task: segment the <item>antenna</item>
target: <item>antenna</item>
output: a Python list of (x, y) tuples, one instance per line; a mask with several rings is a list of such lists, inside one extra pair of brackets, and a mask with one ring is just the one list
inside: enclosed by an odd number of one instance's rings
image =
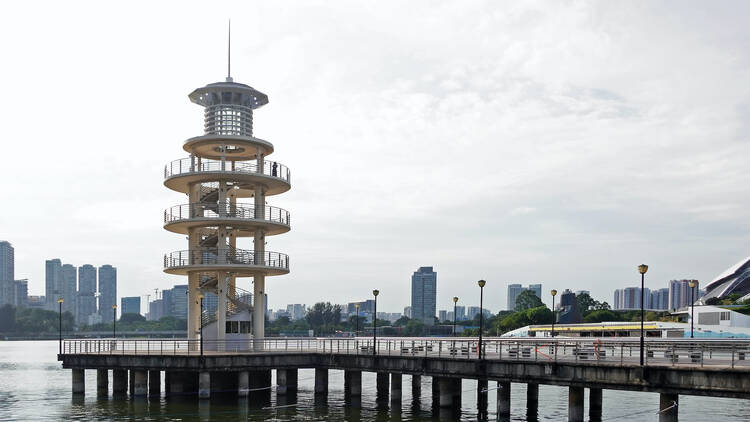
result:
[(228, 26), (228, 54), (227, 75), (227, 82), (231, 82), (232, 81), (231, 74), (231, 19), (229, 19)]

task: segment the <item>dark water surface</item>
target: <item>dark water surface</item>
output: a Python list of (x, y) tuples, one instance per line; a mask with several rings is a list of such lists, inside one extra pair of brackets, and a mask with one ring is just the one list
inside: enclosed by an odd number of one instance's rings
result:
[[(332, 420), (375, 421), (478, 420), (476, 381), (465, 380), (462, 385), (462, 407), (459, 414), (432, 409), (430, 377), (422, 377), (422, 396), (418, 402), (411, 398), (411, 376), (403, 376), (403, 398), (400, 406), (393, 407), (386, 401), (377, 401), (375, 391), (375, 373), (362, 373), (362, 396), (359, 402), (344, 404), (343, 371), (330, 371), (328, 401), (316, 403), (313, 392), (314, 370), (299, 370), (299, 391), (294, 398), (276, 397), (276, 393), (253, 395), (249, 400), (232, 397), (213, 396), (210, 400), (199, 401), (195, 395), (139, 399), (96, 398), (96, 370), (86, 371), (86, 395), (75, 399), (71, 393), (71, 371), (62, 369), (56, 359), (57, 341), (17, 342), (0, 342), (0, 421), (55, 420), (108, 420), (127, 419), (181, 421), (214, 420), (279, 420)], [(603, 421), (657, 421), (659, 394), (605, 390), (603, 394)], [(744, 400), (680, 396), (680, 421), (750, 421), (750, 402)], [(567, 417), (567, 388), (540, 385), (538, 419), (527, 418), (525, 384), (511, 384), (512, 421), (538, 420), (543, 421), (564, 421)], [(488, 420), (496, 420), (495, 408), (496, 392), (489, 391)], [(497, 386), (490, 382), (490, 389)]]

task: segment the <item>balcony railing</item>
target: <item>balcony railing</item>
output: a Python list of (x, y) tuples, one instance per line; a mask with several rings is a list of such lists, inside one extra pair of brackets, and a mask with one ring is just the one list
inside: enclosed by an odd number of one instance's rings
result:
[(189, 158), (175, 160), (166, 165), (164, 171), (164, 177), (167, 178), (178, 175), (193, 173), (210, 172), (229, 172), (245, 174), (259, 174), (280, 179), (290, 184), (290, 172), (288, 168), (282, 164), (272, 161), (264, 161), (261, 170), (255, 161), (226, 161), (207, 159)]
[(233, 248), (207, 248), (198, 250), (188, 250), (176, 251), (164, 255), (164, 267), (167, 268), (204, 265), (208, 266), (225, 265), (249, 265), (275, 268), (277, 269), (288, 270), (289, 266), (289, 259), (288, 255), (276, 252), (265, 252), (261, 254), (257, 254), (253, 251)]
[[(185, 220), (200, 218), (232, 218), (252, 220), (256, 218), (256, 213), (253, 204), (238, 204), (234, 205), (226, 203), (225, 204), (209, 203), (195, 203), (174, 206), (164, 211), (164, 224)], [(275, 223), (283, 224), (289, 226), (290, 222), (290, 215), (288, 211), (277, 207), (269, 206), (265, 206), (264, 215), (262, 220)]]

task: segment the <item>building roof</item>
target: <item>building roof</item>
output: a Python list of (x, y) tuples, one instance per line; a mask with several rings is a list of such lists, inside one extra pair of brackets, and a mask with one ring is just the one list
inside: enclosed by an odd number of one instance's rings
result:
[(750, 290), (750, 257), (747, 257), (729, 268), (716, 277), (716, 278), (706, 285), (706, 294), (699, 299), (699, 303), (705, 303), (706, 300), (713, 297), (721, 298), (733, 293), (747, 294)]

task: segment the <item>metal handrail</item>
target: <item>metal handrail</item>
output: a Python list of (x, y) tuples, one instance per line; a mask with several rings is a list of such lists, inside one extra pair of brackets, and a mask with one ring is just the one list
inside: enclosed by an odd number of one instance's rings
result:
[[(256, 211), (253, 204), (246, 204), (242, 203), (234, 205), (227, 203), (223, 204), (217, 203), (192, 203), (173, 206), (164, 211), (164, 224), (185, 220), (200, 218), (234, 218), (251, 220), (256, 218)], [(262, 220), (286, 225), (290, 225), (290, 214), (287, 210), (277, 207), (265, 205), (265, 210)]]
[[(372, 338), (357, 337), (339, 338), (280, 338), (248, 339), (246, 340), (204, 340), (204, 353), (236, 353), (240, 354), (297, 353), (348, 354), (423, 357), (446, 359), (478, 360), (478, 338), (378, 338), (375, 344)], [(549, 361), (606, 365), (638, 364), (638, 339), (598, 342), (596, 338), (574, 339), (516, 339), (492, 338), (482, 341), (484, 359), (490, 361), (524, 361), (541, 363)], [(647, 366), (710, 366), (716, 368), (740, 368), (747, 371), (750, 366), (750, 341), (743, 340), (717, 341), (713, 340), (691, 341), (681, 339), (665, 341), (647, 341), (644, 346), (648, 355)], [(63, 341), (62, 354), (105, 354), (170, 355), (175, 354), (196, 355), (200, 353), (200, 340), (176, 339), (76, 339)], [(630, 352), (631, 346), (636, 352)]]
[(209, 172), (227, 172), (247, 174), (259, 174), (269, 177), (277, 178), (290, 184), (291, 177), (289, 168), (284, 165), (274, 161), (263, 161), (262, 169), (258, 168), (257, 162), (251, 161), (225, 161), (193, 157), (195, 158), (188, 157), (175, 160), (165, 165), (164, 172), (164, 178), (192, 173)]
[(283, 269), (289, 269), (289, 256), (283, 253), (267, 251), (260, 256), (253, 251), (228, 247), (226, 248), (207, 248), (196, 250), (184, 250), (171, 252), (164, 255), (164, 268), (203, 265), (219, 265), (223, 264), (240, 265), (252, 265)]

